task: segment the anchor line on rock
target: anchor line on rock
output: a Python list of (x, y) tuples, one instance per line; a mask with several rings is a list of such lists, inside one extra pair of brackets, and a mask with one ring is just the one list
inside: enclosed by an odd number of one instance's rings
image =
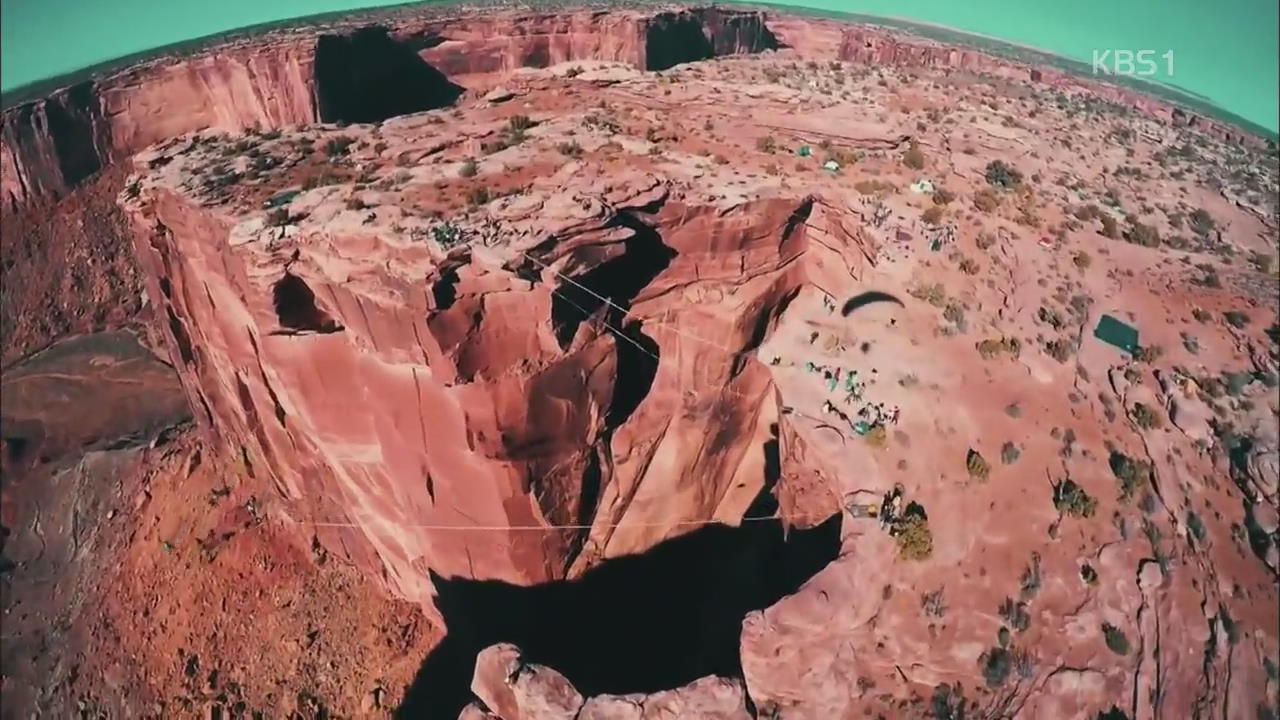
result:
[(642, 320), (629, 310), (618, 305), (608, 298), (602, 296), (572, 278), (566, 276), (545, 263), (533, 257), (527, 253), (521, 252), (522, 256), (529, 260), (550, 271), (561, 279), (575, 286), (614, 309), (618, 310), (625, 317), (631, 317), (636, 320), (664, 327), (673, 333), (682, 337), (711, 346), (732, 357), (738, 354), (734, 351), (716, 342), (678, 329), (673, 324), (652, 320)]
[[(604, 523), (595, 525), (583, 524), (513, 525), (456, 525), (434, 524), (397, 524), (400, 528), (451, 531), (547, 531), (570, 530), (590, 530), (594, 528), (648, 528), (705, 526), (719, 524), (730, 525), (734, 523), (713, 519), (682, 520), (681, 521)], [(791, 522), (809, 519), (824, 519), (832, 513), (821, 514), (803, 513), (794, 515), (768, 515), (744, 517), (737, 519), (737, 523), (779, 521)], [(355, 523), (325, 522), (310, 522), (312, 527), (347, 528), (360, 528), (365, 526)]]
[[(630, 343), (642, 352), (652, 358), (659, 367), (659, 373), (664, 368), (660, 357), (642, 346), (620, 329), (605, 319), (601, 318), (601, 323), (614, 334)], [(567, 297), (564, 293), (552, 288), (551, 292), (565, 302), (584, 314), (587, 318), (591, 318), (591, 313)], [(656, 321), (649, 321), (653, 325), (658, 326), (672, 331), (680, 337), (692, 337), (676, 331), (671, 323)], [(729, 395), (739, 399), (748, 400), (748, 395), (723, 387), (719, 393)], [(587, 292), (595, 294), (589, 289), (562, 275), (555, 273), (566, 280), (573, 283)], [(726, 354), (733, 355), (731, 351), (725, 350)], [(612, 305), (611, 301), (601, 298), (606, 302)], [(667, 367), (676, 367), (668, 362)], [(716, 345), (708, 341), (704, 341), (709, 344)]]

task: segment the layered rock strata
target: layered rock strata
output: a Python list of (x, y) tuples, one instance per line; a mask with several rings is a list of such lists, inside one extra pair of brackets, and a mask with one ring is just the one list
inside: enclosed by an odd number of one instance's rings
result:
[(201, 129), (275, 128), (321, 121), (365, 122), (447, 105), (463, 90), (451, 78), (545, 66), (570, 60), (606, 60), (624, 62), (643, 69), (661, 69), (677, 63), (777, 47), (759, 12), (697, 8), (647, 11), (580, 11), (518, 15), (510, 12), (454, 18), (401, 17), (382, 25), (297, 30), (210, 48), (189, 57), (165, 58), (63, 88), (45, 98), (5, 110), (0, 125), (0, 193), (7, 209), (60, 196), (102, 168), (164, 139)]

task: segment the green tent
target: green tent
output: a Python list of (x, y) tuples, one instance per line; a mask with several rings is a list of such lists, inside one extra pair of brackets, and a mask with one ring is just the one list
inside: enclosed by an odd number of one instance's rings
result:
[(1098, 325), (1094, 332), (1094, 336), (1100, 340), (1116, 347), (1127, 353), (1133, 354), (1139, 349), (1139, 334), (1136, 328), (1110, 315), (1102, 315)]
[(810, 146), (806, 145), (802, 145), (796, 151), (798, 156), (805, 157), (809, 157), (812, 153)]

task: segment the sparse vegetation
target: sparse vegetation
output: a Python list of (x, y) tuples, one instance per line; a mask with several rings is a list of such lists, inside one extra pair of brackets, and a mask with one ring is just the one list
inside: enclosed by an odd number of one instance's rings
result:
[(462, 165), (459, 170), (459, 174), (461, 177), (468, 178), (474, 177), (478, 171), (477, 163), (471, 159), (467, 159)]
[(445, 222), (432, 227), (432, 233), (434, 240), (447, 250), (460, 244), (464, 238), (464, 234), (461, 228), (451, 222)]
[(945, 290), (941, 284), (929, 284), (919, 285), (911, 289), (909, 293), (913, 298), (923, 300), (936, 307), (942, 307), (946, 304), (947, 296)]
[(324, 147), (326, 155), (331, 158), (335, 158), (345, 156), (355, 141), (353, 138), (346, 136), (338, 136), (329, 140)]
[(1070, 358), (1074, 352), (1074, 342), (1068, 338), (1056, 338), (1045, 343), (1044, 349), (1047, 354), (1059, 363), (1066, 363)]
[(1131, 417), (1136, 424), (1140, 427), (1148, 430), (1157, 429), (1162, 426), (1162, 419), (1158, 412), (1145, 404), (1141, 403), (1135, 403), (1131, 411)]
[(772, 153), (776, 151), (777, 147), (776, 139), (771, 135), (758, 138), (756, 145), (757, 149), (758, 150), (765, 153)]
[(986, 481), (990, 473), (990, 465), (978, 451), (974, 449), (969, 449), (966, 456), (966, 468), (970, 477), (980, 481)]
[(471, 189), (468, 195), (468, 203), (475, 206), (487, 204), (491, 198), (489, 190), (486, 187), (480, 186)]
[(994, 160), (986, 166), (984, 177), (991, 186), (1006, 190), (1014, 189), (1022, 184), (1023, 178), (1022, 174), (1014, 168), (999, 160)]
[(566, 141), (558, 144), (557, 149), (561, 154), (569, 157), (576, 158), (582, 155), (583, 150), (580, 144), (575, 141)]
[(905, 167), (915, 170), (920, 170), (924, 168), (925, 164), (925, 158), (924, 154), (920, 149), (917, 143), (914, 140), (910, 142), (908, 149), (903, 153), (902, 162)]
[(927, 616), (940, 618), (944, 616), (947, 609), (944, 600), (944, 588), (939, 589), (921, 596), (921, 605), (924, 612)]
[(907, 515), (900, 525), (896, 540), (900, 556), (908, 560), (924, 560), (931, 556), (933, 548), (933, 537), (926, 518), (917, 514)]
[(1014, 463), (1020, 458), (1021, 452), (1015, 444), (1011, 441), (1007, 441), (1002, 445), (1001, 452), (1001, 459), (1003, 464), (1010, 465)]
[(280, 207), (269, 211), (266, 215), (265, 224), (270, 227), (281, 227), (292, 223), (292, 217), (287, 208)]
[(989, 213), (994, 211), (1000, 206), (1000, 198), (994, 191), (989, 188), (985, 188), (974, 193), (973, 202), (975, 209), (985, 213)]
[(935, 205), (928, 208), (922, 213), (921, 220), (927, 224), (936, 226), (941, 223), (943, 213), (943, 209), (941, 206)]
[(999, 614), (1005, 621), (1008, 626), (1019, 632), (1024, 632), (1030, 625), (1030, 617), (1027, 606), (1024, 602), (1020, 602), (1016, 601), (1011, 598), (1006, 598), (999, 608)]
[(1003, 353), (1006, 353), (1015, 358), (1019, 356), (1021, 351), (1021, 344), (1019, 340), (1015, 338), (1004, 337), (999, 339), (988, 339), (980, 341), (976, 344), (976, 348), (983, 359), (991, 359)]
[(1097, 501), (1072, 479), (1067, 478), (1055, 485), (1053, 501), (1056, 509), (1063, 514), (1080, 518), (1089, 518), (1095, 514), (1097, 507)]
[(1135, 460), (1122, 453), (1113, 451), (1109, 458), (1109, 465), (1113, 473), (1120, 482), (1120, 500), (1126, 501), (1132, 498), (1138, 490), (1146, 487), (1151, 478), (1151, 466), (1148, 462)]
[(983, 653), (979, 660), (982, 666), (983, 676), (989, 688), (998, 688), (1004, 685), (1012, 671), (1014, 662), (1013, 653), (1004, 647), (992, 647)]
[(1250, 321), (1249, 316), (1241, 311), (1233, 310), (1224, 313), (1224, 320), (1232, 327), (1238, 329), (1242, 329), (1248, 326)]
[(1102, 630), (1107, 647), (1116, 654), (1123, 656), (1128, 654), (1130, 650), (1129, 642), (1124, 632), (1119, 628), (1108, 623), (1103, 623)]

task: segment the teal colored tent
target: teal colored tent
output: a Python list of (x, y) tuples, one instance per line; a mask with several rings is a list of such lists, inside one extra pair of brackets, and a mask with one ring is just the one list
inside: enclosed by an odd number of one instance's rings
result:
[(1139, 334), (1136, 328), (1110, 315), (1103, 315), (1094, 333), (1095, 337), (1132, 355), (1139, 349)]
[(809, 157), (812, 153), (810, 146), (806, 145), (801, 145), (797, 150), (797, 154), (801, 157)]

